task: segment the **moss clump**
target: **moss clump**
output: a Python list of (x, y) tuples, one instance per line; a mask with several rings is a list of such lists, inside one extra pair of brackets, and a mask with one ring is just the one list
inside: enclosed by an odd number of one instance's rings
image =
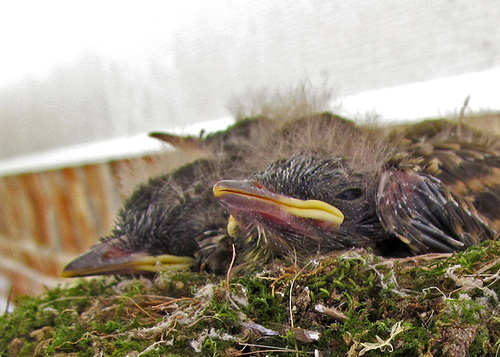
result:
[(0, 317), (0, 353), (7, 356), (57, 355), (94, 356), (100, 354), (114, 356), (175, 356), (198, 355), (214, 356), (261, 355), (277, 356), (290, 355), (309, 355), (316, 350), (326, 355), (454, 356), (468, 353), (472, 356), (494, 356), (500, 345), (500, 312), (498, 307), (500, 292), (500, 242), (489, 242), (452, 255), (434, 255), (390, 260), (382, 259), (364, 251), (352, 251), (311, 261), (306, 267), (270, 265), (264, 270), (234, 278), (228, 284), (224, 278), (194, 273), (165, 273), (153, 278), (103, 277), (78, 281), (71, 286), (52, 289), (37, 297), (20, 297), (15, 302), (15, 311)]

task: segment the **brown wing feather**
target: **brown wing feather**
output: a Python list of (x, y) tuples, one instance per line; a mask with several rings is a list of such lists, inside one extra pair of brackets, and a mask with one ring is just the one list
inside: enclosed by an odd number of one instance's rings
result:
[(398, 134), (404, 148), (405, 154), (389, 163), (388, 166), (397, 167), (407, 166), (416, 168), (417, 171), (427, 173), (438, 178), (455, 194), (474, 204), (479, 213), (488, 219), (493, 228), (500, 231), (500, 178), (500, 139), (490, 131), (474, 129), (460, 121), (436, 120), (429, 120), (413, 125), (404, 127)]
[(377, 190), (377, 213), (385, 229), (395, 235), (410, 246), (413, 251), (418, 254), (432, 252), (451, 252), (464, 249), (483, 240), (494, 238), (494, 233), (471, 204), (454, 194), (438, 179), (432, 176), (409, 169), (400, 170), (393, 167), (382, 173)]
[(185, 150), (204, 149), (204, 144), (202, 139), (197, 138), (190, 136), (181, 136), (169, 133), (163, 132), (150, 132), (149, 136), (165, 142), (169, 144), (178, 149)]
[(495, 229), (500, 230), (500, 185), (500, 152), (480, 144), (448, 142), (440, 143), (422, 143), (413, 145), (411, 156), (421, 158), (419, 163), (422, 172), (435, 176), (455, 194), (473, 203), (478, 212), (488, 218)]

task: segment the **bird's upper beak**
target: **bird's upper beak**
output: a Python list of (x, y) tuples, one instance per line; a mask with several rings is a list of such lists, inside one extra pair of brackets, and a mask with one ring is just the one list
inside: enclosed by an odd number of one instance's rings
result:
[(64, 268), (61, 274), (62, 277), (78, 277), (95, 275), (124, 274), (142, 274), (150, 272), (154, 273), (165, 270), (179, 270), (189, 268), (195, 260), (191, 257), (168, 255), (151, 256), (143, 252), (129, 252), (118, 245), (116, 240), (110, 240), (105, 242), (98, 244), (91, 248), (90, 251), (82, 255), (71, 262)]
[(257, 215), (278, 223), (305, 235), (309, 234), (311, 229), (337, 227), (344, 221), (344, 215), (340, 210), (333, 206), (325, 202), (317, 200), (303, 200), (290, 197), (280, 194), (271, 191), (258, 182), (249, 180), (225, 180), (217, 183), (213, 188), (214, 194), (230, 214), (238, 221), (238, 213), (243, 212)]

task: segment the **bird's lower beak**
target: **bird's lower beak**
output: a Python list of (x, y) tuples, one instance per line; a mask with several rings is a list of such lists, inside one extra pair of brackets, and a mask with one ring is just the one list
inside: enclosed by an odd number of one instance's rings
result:
[(97, 275), (124, 274), (142, 274), (150, 272), (154, 273), (166, 270), (181, 270), (190, 268), (193, 263), (194, 259), (191, 257), (168, 255), (151, 256), (144, 253), (133, 253), (127, 252), (117, 245), (111, 240), (92, 247), (90, 251), (75, 259), (64, 268), (61, 274), (62, 277), (79, 277)]
[(225, 180), (217, 183), (213, 188), (214, 194), (230, 214), (237, 220), (239, 213), (243, 212), (258, 215), (277, 222), (282, 222), (297, 230), (300, 233), (307, 235), (307, 230), (311, 227), (337, 227), (344, 221), (344, 215), (339, 209), (325, 202), (317, 200), (303, 200), (290, 197), (273, 192), (268, 189), (258, 182), (247, 180)]

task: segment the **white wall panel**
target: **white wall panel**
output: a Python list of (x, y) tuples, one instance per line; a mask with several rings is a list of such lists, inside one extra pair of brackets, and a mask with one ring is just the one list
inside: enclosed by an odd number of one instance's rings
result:
[[(327, 76), (340, 97), (348, 96), (350, 106), (357, 105), (350, 100), (360, 93), (369, 93), (391, 87), (398, 89), (410, 84), (476, 73), (484, 73), (500, 67), (500, 3), (496, 0), (473, 2), (465, 0), (403, 1), (399, 0), (335, 1), (224, 0), (220, 1), (190, 1), (189, 12), (183, 12), (182, 21), (167, 22), (177, 14), (173, 2), (155, 2), (133, 3), (142, 7), (135, 22), (133, 15), (127, 22), (127, 35), (140, 28), (139, 17), (147, 21), (150, 14), (154, 31), (136, 51), (131, 47), (125, 57), (116, 57), (100, 50), (86, 48), (73, 60), (56, 66), (44, 77), (30, 78), (2, 87), (0, 91), (0, 157), (12, 159), (20, 155), (49, 150), (59, 147), (134, 135), (152, 130), (178, 127), (229, 116), (228, 103), (232, 97), (260, 87), (290, 86), (305, 78), (319, 84)], [(460, 106), (464, 99), (461, 91), (456, 97), (456, 107)], [(408, 112), (401, 116), (412, 118), (412, 113)], [(121, 16), (119, 9), (112, 16)], [(121, 33), (114, 29), (114, 37)], [(408, 97), (416, 94), (408, 90)], [(110, 37), (110, 48), (115, 41)]]

